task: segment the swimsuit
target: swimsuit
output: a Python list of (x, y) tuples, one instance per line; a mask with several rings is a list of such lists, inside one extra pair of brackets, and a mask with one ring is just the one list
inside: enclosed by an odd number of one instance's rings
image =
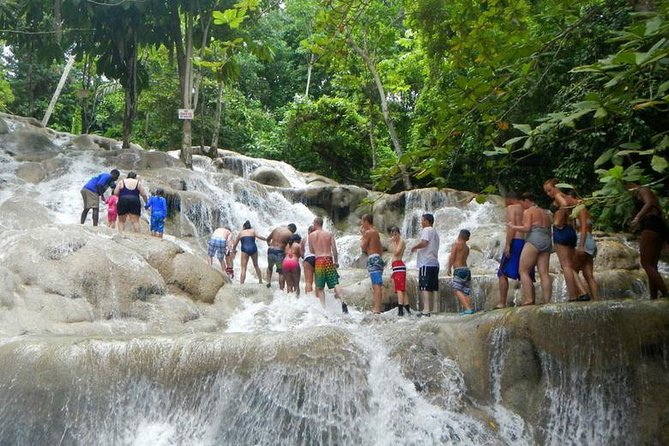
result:
[(339, 284), (339, 275), (334, 265), (332, 257), (328, 256), (317, 256), (315, 263), (315, 284), (317, 289), (324, 289), (326, 283), (330, 289)]
[(394, 283), (395, 291), (406, 291), (406, 268), (405, 263), (401, 260), (396, 260), (391, 263), (392, 271), (391, 277), (392, 277)]
[(227, 243), (226, 239), (220, 238), (211, 238), (209, 241), (208, 256), (213, 258), (217, 253), (217, 257), (219, 260), (224, 258), (227, 253)]
[(379, 253), (369, 255), (367, 262), (367, 269), (369, 273), (372, 285), (383, 285), (382, 275), (385, 264)]
[(137, 216), (141, 215), (141, 206), (139, 186), (139, 181), (134, 189), (127, 189), (123, 180), (119, 194), (118, 209), (118, 215), (132, 214)]
[(277, 273), (282, 274), (282, 267), (283, 261), (285, 257), (285, 253), (282, 249), (270, 247), (268, 250), (267, 256), (268, 266), (268, 270), (271, 271), (275, 265)]
[(118, 197), (114, 195), (112, 195), (106, 200), (107, 208), (107, 214), (108, 222), (113, 222), (117, 220), (118, 213), (117, 210)]
[(153, 213), (151, 214), (150, 225), (150, 229), (152, 232), (159, 233), (164, 233), (164, 227), (165, 217), (160, 215), (153, 215)]
[(255, 240), (255, 236), (244, 236), (240, 238), (241, 246), (241, 251), (247, 255), (251, 256), (257, 253), (257, 246)]
[(452, 286), (454, 290), (459, 291), (468, 296), (471, 292), (471, 273), (469, 267), (459, 267), (454, 269), (453, 273)]
[(316, 259), (315, 255), (311, 252), (308, 240), (308, 237), (304, 245), (304, 252), (303, 254), (304, 262), (309, 263), (313, 268), (315, 265), (315, 259)]
[[(519, 263), (522, 250), (525, 244), (525, 240), (521, 239), (512, 239), (510, 251), (510, 257), (506, 257), (504, 251), (502, 251), (500, 262), (500, 266), (497, 273), (498, 277), (504, 276), (516, 280), (520, 280), (519, 267)], [(530, 272), (530, 276), (533, 282), (534, 280), (534, 266)]]
[(552, 246), (550, 232), (548, 228), (540, 226), (532, 226), (528, 235), (526, 239), (526, 243), (528, 243), (535, 247), (540, 253), (546, 252), (550, 253), (552, 250)]
[(299, 271), (300, 267), (298, 261), (292, 252), (290, 252), (285, 258), (283, 261), (282, 265), (282, 269), (284, 273), (286, 273), (291, 272), (296, 270)]
[(663, 219), (660, 215), (654, 214), (648, 214), (642, 218), (640, 222), (640, 226), (641, 230), (649, 230), (655, 232), (661, 236), (665, 240), (669, 239), (669, 231)]
[(568, 224), (561, 228), (556, 227), (558, 226), (553, 226), (553, 243), (563, 245), (574, 248), (577, 242), (577, 237), (576, 232), (573, 226)]

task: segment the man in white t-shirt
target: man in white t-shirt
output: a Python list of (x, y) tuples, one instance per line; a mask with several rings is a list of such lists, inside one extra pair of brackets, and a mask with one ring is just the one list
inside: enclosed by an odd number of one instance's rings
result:
[(439, 246), (440, 241), (439, 236), (433, 226), (434, 222), (434, 215), (427, 213), (422, 215), (421, 223), (422, 229), (419, 243), (411, 248), (411, 252), (418, 251), (417, 258), (417, 265), (419, 269), (419, 290), (421, 291), (422, 307), (422, 313), (418, 313), (418, 316), (430, 316), (431, 312), (433, 299), (438, 299), (439, 279), (438, 280), (439, 269), (439, 262), (438, 258)]

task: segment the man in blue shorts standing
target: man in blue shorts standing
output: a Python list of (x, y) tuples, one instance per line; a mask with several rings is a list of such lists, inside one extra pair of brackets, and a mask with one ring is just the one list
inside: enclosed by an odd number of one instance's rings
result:
[(379, 232), (373, 224), (373, 219), (371, 215), (366, 214), (361, 217), (361, 251), (368, 256), (367, 263), (367, 267), (372, 285), (373, 295), (373, 312), (377, 314), (381, 313), (382, 289), (383, 282), (382, 275), (385, 264), (381, 256), (383, 248), (381, 242)]

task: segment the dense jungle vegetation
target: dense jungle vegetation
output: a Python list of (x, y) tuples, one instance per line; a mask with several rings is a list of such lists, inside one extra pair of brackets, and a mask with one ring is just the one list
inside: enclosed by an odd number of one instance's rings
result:
[[(390, 191), (432, 186), (470, 190), (484, 194), (509, 190), (541, 192), (542, 181), (553, 176), (575, 187), (597, 215), (599, 227), (620, 227), (626, 223), (630, 201), (623, 188), (626, 183), (650, 184), (666, 204), (669, 132), (669, 1), (603, 0), (240, 0), (8, 0), (0, 3), (1, 36), (4, 44), (0, 107), (5, 112), (43, 119), (69, 58), (74, 64), (48, 124), (52, 128), (75, 133), (97, 133), (158, 150), (182, 149), (182, 160), (190, 166), (193, 146), (228, 148), (245, 154), (286, 161), (301, 170), (318, 172), (344, 182)], [(178, 120), (177, 109), (194, 109), (194, 120)]]

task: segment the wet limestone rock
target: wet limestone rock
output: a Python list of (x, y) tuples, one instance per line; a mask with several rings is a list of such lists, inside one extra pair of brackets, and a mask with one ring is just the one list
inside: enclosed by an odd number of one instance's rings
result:
[(262, 166), (255, 169), (251, 174), (249, 178), (252, 180), (265, 185), (284, 188), (290, 187), (290, 183), (287, 179), (284, 174), (277, 169), (270, 167), (266, 166)]
[(49, 210), (28, 196), (22, 197), (13, 197), (8, 199), (0, 204), (0, 231), (14, 229), (34, 229), (50, 222)]

